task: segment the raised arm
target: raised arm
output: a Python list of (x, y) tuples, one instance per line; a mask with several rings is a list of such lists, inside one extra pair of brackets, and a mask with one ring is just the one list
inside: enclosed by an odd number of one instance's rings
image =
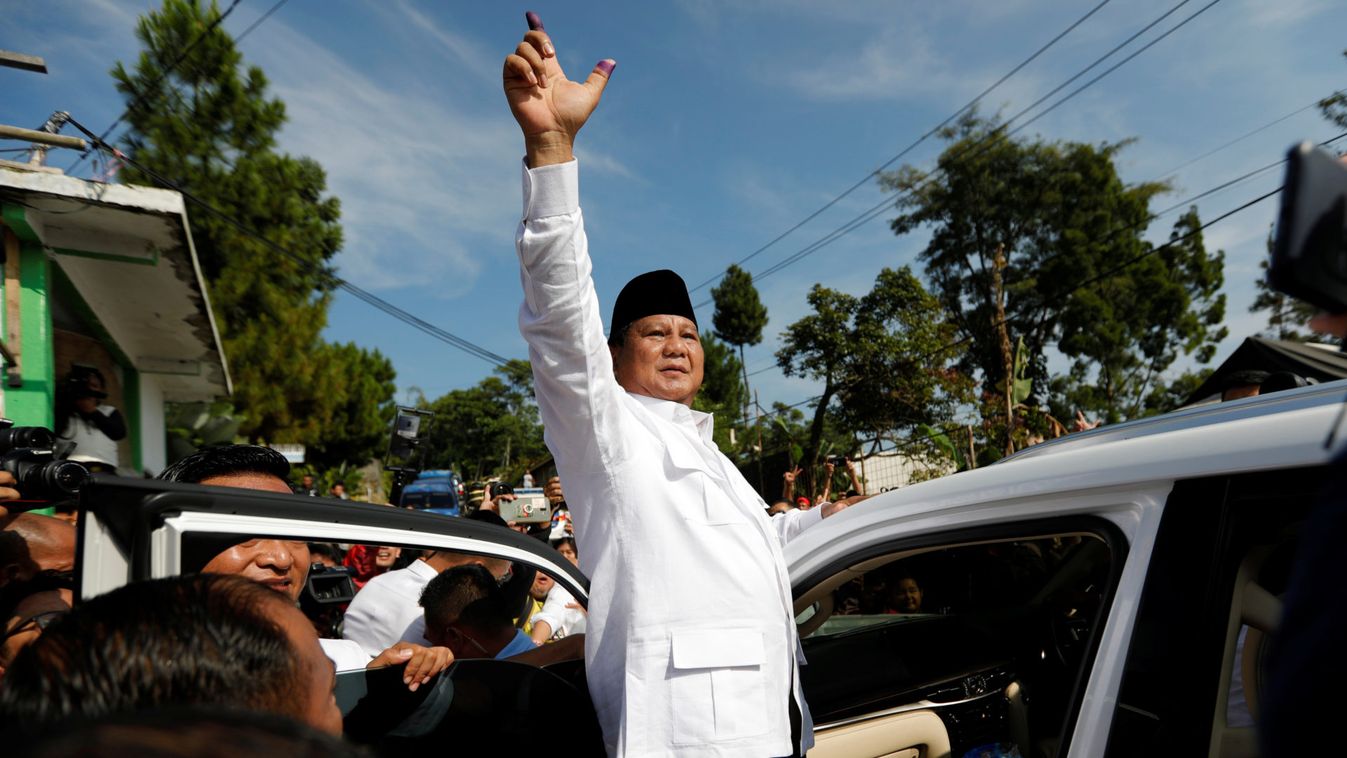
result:
[(782, 499), (794, 504), (794, 489), (796, 479), (801, 471), (800, 467), (796, 467), (788, 471), (783, 474), (783, 480)]
[(578, 175), (572, 152), (576, 135), (594, 110), (614, 64), (609, 60), (598, 63), (583, 83), (569, 81), (557, 60), (555, 46), (535, 14), (529, 13), (530, 31), (503, 64), (503, 89), (524, 140), (527, 167), (524, 176), (524, 212), (516, 235), (524, 297), (519, 318), (521, 332), (529, 344), (537, 397), (550, 449), (577, 469), (601, 470), (612, 450), (602, 446), (621, 445), (621, 434), (608, 433), (617, 405), (611, 399), (622, 391), (615, 379), (593, 283), (578, 195)]

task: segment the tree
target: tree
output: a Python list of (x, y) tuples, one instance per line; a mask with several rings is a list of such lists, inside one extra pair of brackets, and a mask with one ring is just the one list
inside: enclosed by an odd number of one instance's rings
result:
[[(817, 465), (827, 419), (830, 414), (839, 428), (878, 447), (884, 441), (899, 441), (922, 425), (947, 422), (972, 385), (950, 365), (954, 326), (946, 321), (938, 300), (927, 291), (908, 268), (895, 269), (882, 269), (872, 290), (859, 298), (815, 284), (807, 299), (814, 312), (791, 324), (783, 334), (783, 346), (777, 353), (778, 364), (788, 376), (805, 376), (823, 383), (803, 453), (805, 465)], [(830, 412), (832, 400), (840, 401)]]
[(721, 451), (733, 460), (737, 459), (739, 451), (745, 447), (748, 431), (747, 427), (741, 428), (740, 433), (731, 440), (732, 421), (738, 416), (747, 400), (748, 396), (740, 377), (742, 369), (740, 362), (725, 343), (718, 341), (710, 332), (702, 332), (701, 339), (704, 355), (704, 376), (702, 386), (693, 403), (693, 409), (713, 414), (715, 418), (714, 439)]
[[(323, 389), (331, 393), (324, 408), (330, 414), (322, 419), (323, 437), (306, 449), (306, 460), (321, 469), (339, 468), (345, 465), (359, 465), (382, 454), (396, 410), (394, 401), (395, 373), (391, 364), (378, 350), (368, 351), (350, 343), (320, 345), (317, 358), (326, 363), (344, 367), (349, 373), (335, 382), (328, 381)], [(332, 374), (324, 371), (323, 377), (330, 379)]]
[(435, 414), (424, 433), (422, 468), (453, 468), (466, 479), (482, 479), (498, 474), (508, 481), (515, 479), (547, 453), (532, 386), (532, 373), (529, 362), (515, 359), (496, 369), (494, 374), (470, 388), (454, 390), (432, 402), (428, 408)]
[[(1301, 342), (1313, 341), (1313, 335), (1308, 332), (1301, 332), (1297, 327), (1304, 325), (1318, 311), (1313, 305), (1289, 296), (1273, 288), (1267, 280), (1267, 272), (1269, 265), (1269, 259), (1264, 259), (1259, 263), (1262, 274), (1255, 282), (1256, 296), (1249, 309), (1251, 313), (1266, 312), (1268, 322), (1263, 334), (1277, 339)], [(1270, 256), (1274, 243), (1273, 234), (1269, 232), (1267, 245)]]
[[(210, 25), (221, 15), (218, 6), (194, 0), (165, 0), (163, 8), (140, 17), (135, 32), (144, 47), (132, 70), (118, 62), (111, 72), (128, 104), (128, 153), (137, 161), (288, 252), (284, 255), (208, 212), (193, 213), (193, 237), (234, 383), (234, 402), (243, 420), (240, 433), (251, 440), (301, 443), (343, 450), (350, 463), (363, 464), (371, 451), (368, 445), (329, 442), (353, 431), (332, 426), (353, 418), (363, 423), (378, 416), (391, 397), (365, 391), (372, 387), (391, 388), (391, 365), (380, 356), (350, 346), (330, 351), (320, 338), (334, 281), (327, 264), (342, 245), (339, 200), (326, 194), (326, 174), (316, 162), (276, 151), (275, 136), (285, 121), (285, 104), (268, 94), (268, 82), (260, 68), (245, 65), (228, 32)], [(356, 375), (387, 377), (346, 396), (335, 390)], [(120, 176), (130, 183), (154, 184), (150, 175), (129, 166)], [(190, 47), (190, 51), (170, 73), (166, 66)], [(368, 437), (374, 430), (353, 432)]]
[(713, 320), (715, 334), (727, 343), (738, 347), (739, 361), (743, 374), (744, 398), (743, 411), (746, 428), (748, 424), (749, 381), (744, 360), (744, 349), (746, 345), (755, 345), (761, 343), (763, 330), (767, 323), (767, 312), (752, 281), (752, 276), (735, 264), (731, 264), (718, 285), (710, 290), (715, 305)]
[[(895, 203), (901, 214), (890, 223), (896, 235), (928, 227), (932, 238), (919, 256), (931, 287), (967, 348), (960, 364), (967, 373), (977, 372), (986, 393), (1002, 385), (1007, 370), (996, 318), (995, 261), (999, 251), (1005, 255), (1005, 321), (1011, 345), (1022, 337), (1028, 351), (1027, 376), (1043, 387), (1048, 377), (1045, 350), (1058, 337), (1062, 312), (1081, 294), (1073, 291), (1080, 282), (1139, 255), (1146, 247), (1140, 235), (1149, 220), (1148, 201), (1166, 187), (1160, 184), (1124, 185), (1116, 173), (1112, 159), (1127, 143), (1079, 144), (1005, 138), (1000, 123), (970, 113), (940, 133), (950, 143), (940, 156), (938, 172), (927, 173), (908, 166), (880, 177), (882, 185), (899, 193)], [(1099, 327), (1108, 331), (1115, 326), (1103, 322)]]
[(1114, 423), (1143, 415), (1152, 389), (1180, 354), (1192, 355), (1200, 365), (1210, 362), (1220, 341), (1226, 337), (1228, 330), (1220, 325), (1225, 318), (1225, 297), (1222, 293), (1224, 252), (1207, 253), (1196, 208), (1191, 208), (1176, 221), (1167, 245), (1068, 298), (1060, 314), (1061, 338), (1058, 349), (1073, 359), (1066, 395), (1069, 405)]

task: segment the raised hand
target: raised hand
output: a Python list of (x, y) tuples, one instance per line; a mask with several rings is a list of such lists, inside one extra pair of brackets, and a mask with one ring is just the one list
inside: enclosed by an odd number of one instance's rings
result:
[(574, 139), (596, 107), (616, 62), (611, 59), (600, 60), (583, 83), (570, 81), (562, 70), (553, 45), (536, 13), (528, 12), (526, 16), (530, 29), (514, 52), (506, 57), (503, 70), (503, 87), (507, 100), (523, 134), (530, 168), (572, 160)]

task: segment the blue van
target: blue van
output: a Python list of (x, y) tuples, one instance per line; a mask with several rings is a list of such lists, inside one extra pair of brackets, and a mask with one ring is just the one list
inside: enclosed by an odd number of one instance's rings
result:
[(464, 489), (461, 479), (451, 470), (428, 470), (419, 473), (417, 479), (404, 487), (399, 503), (401, 507), (427, 511), (443, 515), (456, 517), (461, 515), (461, 505), (463, 501)]

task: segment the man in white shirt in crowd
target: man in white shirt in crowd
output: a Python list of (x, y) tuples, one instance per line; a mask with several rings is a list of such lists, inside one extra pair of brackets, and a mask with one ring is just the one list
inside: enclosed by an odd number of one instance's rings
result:
[[(401, 640), (423, 645), (433, 644), (426, 638), (423, 614), (419, 601), (425, 586), (439, 574), (453, 567), (472, 564), (484, 566), (498, 581), (505, 581), (512, 573), (512, 563), (508, 560), (448, 551), (432, 551), (401, 569), (374, 576), (356, 595), (345, 613), (342, 633), (345, 640), (354, 641), (368, 654), (373, 655)], [(494, 524), (504, 525), (496, 515)], [(489, 518), (496, 514), (488, 513), (482, 518)]]
[(682, 279), (669, 270), (637, 276), (616, 298), (608, 338), (604, 334), (579, 203), (574, 138), (593, 111), (616, 63), (600, 60), (583, 83), (569, 81), (536, 14), (529, 13), (530, 30), (504, 65), (504, 91), (525, 141), (524, 212), (516, 237), (524, 296), (519, 325), (528, 343), (542, 420), (575, 523), (581, 566), (592, 579), (585, 653), (588, 683), (610, 755), (801, 755), (812, 743), (812, 727), (799, 685), (798, 663), (802, 661), (781, 545), (808, 526), (847, 507), (848, 500), (768, 518), (764, 501), (712, 441), (712, 417), (689, 409), (703, 378), (703, 354), (693, 309)]

